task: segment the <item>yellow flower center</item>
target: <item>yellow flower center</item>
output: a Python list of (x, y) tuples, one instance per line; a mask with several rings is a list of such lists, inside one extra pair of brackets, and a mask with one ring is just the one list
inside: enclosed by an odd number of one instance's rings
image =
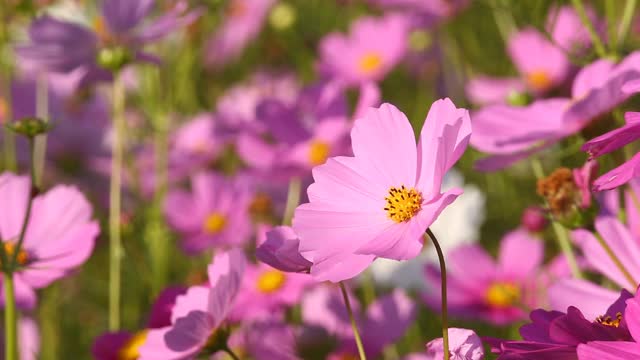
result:
[(422, 204), (422, 194), (413, 188), (406, 188), (403, 184), (400, 188), (392, 187), (389, 191), (388, 195), (385, 199), (387, 203), (386, 207), (384, 208), (391, 219), (398, 223), (408, 221), (417, 213), (421, 210)]
[[(16, 247), (15, 243), (9, 242), (4, 242), (3, 245), (5, 253), (9, 259), (12, 259), (15, 253)], [(16, 260), (19, 265), (23, 265), (27, 264), (29, 260), (29, 256), (27, 252), (22, 248), (18, 253)]]
[(612, 320), (611, 316), (600, 316), (596, 318), (595, 322), (596, 322), (603, 325), (618, 328), (622, 320), (622, 313), (618, 312), (616, 314), (616, 318)]
[(286, 279), (285, 273), (275, 269), (266, 271), (261, 274), (258, 279), (257, 286), (258, 290), (264, 293), (271, 293), (281, 289), (285, 283)]
[(134, 360), (138, 359), (140, 355), (139, 348), (143, 345), (146, 340), (147, 330), (145, 329), (134, 334), (124, 345), (118, 352), (117, 359), (120, 360)]
[(203, 226), (204, 232), (210, 235), (215, 235), (223, 231), (227, 224), (227, 220), (226, 216), (218, 212), (215, 212), (206, 217)]
[(515, 285), (510, 283), (502, 282), (496, 282), (489, 287), (486, 294), (486, 301), (491, 307), (500, 308), (504, 308), (512, 306), (521, 299), (521, 292), (519, 288)]
[(369, 52), (364, 54), (360, 59), (358, 65), (359, 68), (363, 73), (368, 74), (378, 69), (382, 64), (382, 57), (378, 53), (374, 52)]
[(543, 91), (548, 89), (552, 84), (552, 80), (546, 72), (542, 70), (535, 70), (526, 75), (526, 81), (530, 88), (536, 91)]
[(328, 157), (330, 150), (330, 146), (325, 142), (315, 140), (310, 144), (309, 151), (309, 160), (311, 164), (315, 166), (320, 165), (324, 163)]

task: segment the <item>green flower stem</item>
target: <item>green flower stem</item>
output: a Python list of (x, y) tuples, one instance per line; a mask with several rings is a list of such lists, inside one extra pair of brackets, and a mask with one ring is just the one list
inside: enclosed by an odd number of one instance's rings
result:
[(350, 320), (352, 329), (356, 343), (359, 355), (360, 360), (366, 360), (366, 356), (360, 334), (358, 330), (357, 326), (350, 303), (349, 297), (345, 287), (344, 282), (340, 282), (339, 284), (341, 291), (345, 304)]
[(447, 295), (447, 281), (446, 266), (444, 256), (438, 241), (436, 237), (428, 227), (426, 233), (433, 243), (437, 253), (439, 261), (441, 277), (441, 313), (444, 356), (444, 360), (449, 360), (450, 358), (448, 330), (448, 313), (447, 306), (448, 308)]
[(109, 238), (110, 242), (109, 265), (109, 330), (112, 331), (118, 330), (120, 326), (120, 303), (121, 281), (121, 262), (123, 254), (121, 236), (121, 189), (124, 148), (125, 124), (124, 113), (125, 107), (124, 86), (120, 73), (115, 73), (113, 85), (113, 112), (112, 116), (113, 120), (114, 134), (112, 144), (112, 162), (111, 167), (109, 211)]
[(5, 359), (10, 360), (18, 360), (18, 353), (17, 314), (14, 290), (14, 281), (12, 272), (5, 272), (3, 277), (3, 282), (5, 301), (5, 322), (4, 326), (5, 338)]
[(227, 353), (233, 360), (240, 360), (240, 359), (232, 350), (227, 347), (222, 350)]
[(596, 31), (586, 12), (584, 5), (581, 0), (572, 0), (572, 3), (581, 20), (581, 21), (588, 31), (592, 41), (597, 54), (602, 58), (607, 56), (606, 51), (602, 41)]
[[(41, 187), (45, 163), (47, 138), (46, 134), (36, 136), (35, 140), (35, 146), (33, 150), (33, 170), (32, 177), (34, 180), (33, 184), (39, 188)], [(49, 110), (48, 80), (46, 74), (43, 73), (38, 75), (36, 82), (36, 117), (45, 122), (48, 122)]]
[(300, 200), (301, 188), (301, 182), (300, 178), (295, 177), (290, 180), (288, 191), (286, 205), (283, 217), (283, 225), (290, 225), (294, 214), (295, 209), (298, 205)]
[(628, 35), (637, 4), (637, 0), (627, 0), (624, 8), (622, 17), (620, 22), (620, 26), (618, 30), (618, 38), (617, 45), (623, 45), (625, 41), (627, 35)]

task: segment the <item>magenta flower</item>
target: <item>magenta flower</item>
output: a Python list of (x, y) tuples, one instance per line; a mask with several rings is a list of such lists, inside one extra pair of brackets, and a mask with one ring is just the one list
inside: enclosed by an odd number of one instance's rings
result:
[(492, 345), (492, 352), (500, 354), (498, 360), (542, 359), (559, 360), (578, 360), (577, 348), (583, 344), (595, 341), (630, 341), (631, 337), (626, 319), (623, 315), (626, 300), (633, 297), (630, 293), (623, 291), (619, 298), (608, 308), (604, 314), (593, 321), (586, 319), (578, 308), (571, 305), (565, 313), (557, 311), (547, 311), (540, 309), (532, 311), (530, 315), (532, 323), (520, 327), (520, 333), (523, 339), (514, 341), (494, 339), (484, 339)]
[(96, 338), (91, 349), (92, 354), (96, 360), (106, 360), (137, 359), (139, 356), (139, 348), (146, 340), (146, 335), (150, 329), (167, 327), (171, 325), (171, 314), (177, 297), (184, 294), (187, 290), (185, 287), (179, 286), (169, 287), (163, 290), (152, 305), (150, 312), (148, 321), (145, 329), (134, 333), (127, 331), (122, 331), (106, 333)]
[(225, 320), (228, 313), (234, 304), (236, 296), (240, 288), (246, 260), (241, 250), (235, 249), (215, 256), (208, 268), (208, 272), (210, 288), (202, 286), (191, 287), (186, 294), (178, 297), (172, 313), (172, 324), (166, 327), (148, 330), (145, 341), (139, 348), (140, 360), (162, 359), (173, 360), (195, 358), (215, 335), (217, 330)]
[[(374, 301), (365, 311), (361, 311), (359, 303), (353, 295), (349, 295), (354, 310), (357, 323), (362, 335), (362, 340), (367, 356), (374, 358), (381, 354), (385, 346), (392, 344), (402, 337), (415, 318), (417, 310), (415, 303), (400, 290), (396, 290), (392, 293), (381, 297)], [(345, 309), (343, 300), (338, 289), (330, 286), (319, 286), (307, 292), (302, 302), (302, 315), (305, 325), (316, 326), (324, 329), (338, 341), (338, 347), (329, 355), (328, 359), (333, 360), (357, 358), (357, 351), (350, 325), (349, 317)]]
[[(640, 138), (640, 113), (634, 112), (627, 112), (625, 115), (626, 124), (619, 128), (611, 131), (592, 139), (583, 145), (582, 150), (587, 152), (591, 158), (596, 158), (614, 151)], [(626, 183), (633, 178), (637, 176), (637, 166), (640, 157), (636, 155), (629, 160), (599, 177), (594, 183), (594, 191), (609, 190), (618, 187)]]
[(252, 195), (249, 190), (241, 183), (214, 173), (200, 173), (193, 176), (191, 180), (192, 192), (179, 189), (172, 189), (167, 195), (164, 207), (165, 214), (170, 225), (183, 235), (182, 247), (188, 254), (194, 254), (216, 246), (230, 246), (243, 244), (249, 237), (251, 233), (251, 222), (248, 211)]
[(329, 34), (320, 42), (320, 68), (324, 73), (349, 85), (356, 85), (370, 81), (380, 81), (405, 56), (407, 44), (409, 24), (408, 19), (401, 15), (394, 14), (379, 18), (373, 18), (369, 17), (356, 20), (352, 25), (348, 36), (336, 33)]
[(299, 302), (306, 288), (313, 283), (313, 280), (308, 274), (286, 273), (271, 267), (265, 264), (260, 263), (256, 265), (250, 264), (246, 267), (240, 290), (237, 296), (234, 307), (229, 315), (229, 319), (236, 321), (265, 319), (270, 317)]
[[(502, 239), (497, 262), (492, 259), (483, 248), (477, 245), (463, 245), (450, 252), (447, 260), (448, 272), (448, 297), (449, 311), (453, 314), (468, 317), (478, 318), (497, 325), (513, 323), (526, 317), (523, 307), (534, 308), (542, 303), (539, 294), (539, 287), (543, 286), (541, 277), (531, 276), (540, 272), (544, 254), (543, 243), (524, 230), (516, 230), (509, 233)], [(428, 284), (433, 284), (434, 289), (439, 289), (440, 273), (436, 266), (429, 264), (425, 269)], [(424, 302), (436, 309), (440, 303), (440, 295), (432, 290), (423, 294)]]
[[(452, 359), (457, 360), (479, 360), (484, 359), (484, 352), (482, 342), (481, 340), (475, 332), (471, 330), (458, 328), (448, 328), (449, 340), (449, 351)], [(425, 360), (438, 360), (444, 358), (444, 346), (442, 337), (428, 343), (426, 347), (427, 349), (427, 353), (424, 357)]]
[(256, 257), (261, 261), (271, 266), (276, 269), (286, 272), (308, 272), (312, 263), (301, 256), (298, 249), (300, 240), (291, 227), (285, 226), (279, 226), (274, 228), (266, 233), (266, 240), (256, 249)]
[(455, 188), (444, 193), (440, 192), (443, 177), (465, 151), (471, 131), (470, 119), (466, 110), (457, 108), (449, 99), (435, 101), (430, 110), (417, 145), (412, 128), (406, 116), (391, 104), (384, 104), (378, 109), (371, 109), (364, 118), (356, 120), (351, 136), (354, 157), (332, 157), (323, 165), (313, 168), (314, 183), (308, 188), (309, 202), (296, 208), (292, 226), (300, 238), (300, 251), (303, 257), (312, 262), (311, 273), (317, 280), (339, 281), (353, 277), (362, 271), (377, 257), (401, 260), (415, 257), (421, 251), (423, 234), (446, 206), (455, 200), (462, 190)]
[(630, 333), (633, 341), (595, 341), (578, 345), (577, 350), (579, 360), (596, 360), (605, 359), (607, 360), (640, 358), (640, 292), (637, 292), (634, 298), (626, 300), (626, 309), (625, 307), (623, 318)]
[[(55, 280), (64, 277), (87, 260), (92, 251), (99, 232), (98, 222), (91, 220), (92, 212), (91, 206), (85, 197), (75, 187), (59, 185), (34, 199), (30, 219), (22, 246), (17, 256), (19, 267), (14, 274), (17, 302), (24, 307), (31, 308), (35, 303), (34, 289), (46, 287)], [(14, 253), (26, 211), (28, 198), (31, 192), (30, 178), (3, 172), (0, 177), (0, 238), (5, 250), (10, 255)]]
[(231, 0), (227, 6), (223, 22), (206, 46), (205, 60), (209, 65), (218, 67), (224, 65), (240, 56), (247, 44), (256, 37), (261, 29), (268, 12), (276, 1), (273, 0)]

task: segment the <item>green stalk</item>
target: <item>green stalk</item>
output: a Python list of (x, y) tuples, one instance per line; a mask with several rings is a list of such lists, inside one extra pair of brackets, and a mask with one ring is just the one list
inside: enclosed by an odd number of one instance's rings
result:
[(3, 281), (5, 301), (5, 359), (10, 360), (18, 360), (18, 351), (17, 314), (14, 290), (14, 281), (12, 272), (4, 272)]
[(288, 191), (286, 205), (283, 217), (283, 225), (290, 225), (294, 214), (295, 209), (298, 205), (300, 200), (301, 188), (301, 182), (300, 178), (295, 177), (290, 180)]
[(158, 293), (166, 283), (168, 275), (168, 246), (169, 238), (162, 217), (162, 205), (166, 195), (168, 184), (168, 154), (169, 152), (167, 114), (157, 114), (156, 119), (154, 138), (155, 166), (155, 174), (157, 186), (154, 196), (154, 206), (151, 216), (152, 235), (149, 239), (153, 273), (152, 286), (154, 293)]
[(602, 41), (596, 31), (586, 12), (584, 5), (581, 0), (572, 0), (572, 3), (578, 14), (583, 24), (586, 28), (590, 36), (597, 54), (600, 58), (606, 57), (606, 51)]
[(632, 22), (637, 4), (637, 0), (627, 0), (624, 8), (622, 18), (620, 22), (620, 26), (618, 30), (618, 45), (623, 45), (629, 32), (630, 27)]
[(109, 216), (109, 234), (110, 240), (109, 267), (109, 330), (112, 331), (118, 330), (120, 326), (120, 302), (121, 280), (121, 262), (123, 255), (121, 236), (121, 189), (124, 148), (125, 124), (124, 114), (125, 106), (125, 90), (120, 73), (115, 73), (113, 85), (113, 121), (114, 133), (112, 145), (112, 159), (110, 185)]
[(444, 360), (450, 360), (448, 329), (448, 313), (447, 290), (447, 281), (446, 266), (444, 256), (438, 241), (435, 235), (428, 227), (426, 233), (433, 243), (437, 253), (439, 261), (441, 278), (441, 315), (444, 356)]
[[(33, 151), (33, 172), (32, 177), (34, 180), (33, 184), (39, 188), (41, 187), (45, 163), (46, 151), (47, 135), (45, 134), (36, 136), (35, 141), (35, 145)], [(48, 110), (49, 105), (48, 84), (48, 79), (45, 73), (42, 73), (38, 75), (36, 82), (36, 116), (44, 122), (48, 122), (49, 113)]]
[(366, 356), (360, 334), (358, 330), (350, 303), (349, 297), (345, 287), (344, 282), (340, 282), (339, 284), (341, 291), (345, 304), (350, 320), (351, 325), (354, 336), (358, 350), (360, 360), (366, 360)]

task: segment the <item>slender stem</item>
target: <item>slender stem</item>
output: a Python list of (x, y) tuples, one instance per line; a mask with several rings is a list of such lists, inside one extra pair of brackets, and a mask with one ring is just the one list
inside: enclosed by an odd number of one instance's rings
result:
[(586, 12), (584, 5), (581, 0), (572, 0), (572, 3), (578, 14), (583, 24), (586, 28), (589, 33), (595, 49), (599, 57), (606, 57), (606, 51), (602, 41), (596, 31)]
[(155, 175), (157, 186), (154, 195), (154, 202), (150, 217), (149, 225), (152, 228), (148, 230), (153, 232), (149, 238), (151, 262), (153, 272), (152, 285), (152, 291), (157, 294), (166, 283), (169, 269), (168, 265), (169, 251), (168, 245), (169, 241), (167, 234), (167, 229), (162, 220), (162, 207), (166, 194), (168, 183), (168, 154), (169, 150), (167, 124), (167, 114), (157, 114), (155, 117), (155, 132), (154, 136), (155, 160)]
[(347, 291), (343, 281), (339, 283), (341, 291), (345, 304), (350, 320), (354, 336), (358, 350), (359, 354), (360, 360), (366, 360), (366, 356), (362, 342), (353, 313)]
[[(4, 105), (5, 111), (4, 117), (0, 123), (4, 122), (4, 124), (9, 123), (13, 118), (12, 83), (11, 54), (12, 47), (10, 44), (8, 25), (6, 21), (0, 17), (0, 54), (6, 54), (6, 58), (0, 58), (1, 72), (3, 88), (0, 95), (4, 95), (4, 99), (0, 98), (0, 107)], [(16, 155), (15, 133), (3, 127), (3, 144), (4, 166), (5, 170), (13, 171), (17, 170)], [(7, 9), (0, 6), (3, 12)]]
[(287, 197), (286, 205), (283, 217), (283, 225), (290, 225), (292, 220), (295, 209), (298, 205), (300, 200), (301, 186), (301, 182), (300, 178), (295, 177), (290, 180)]
[(510, 12), (506, 11), (504, 8), (499, 5), (494, 1), (492, 8), (494, 18), (496, 25), (504, 43), (507, 44), (510, 36), (514, 29), (516, 29), (516, 25)]
[(609, 245), (607, 244), (599, 233), (594, 233), (595, 236), (598, 242), (603, 248), (607, 254), (611, 259), (619, 270), (621, 271), (623, 275), (629, 283), (631, 287), (628, 290), (632, 291), (637, 288), (638, 284), (634, 278), (628, 270), (624, 266), (620, 260), (615, 254)]
[(607, 27), (606, 27), (608, 38), (608, 43), (611, 49), (614, 50), (617, 48), (617, 44), (618, 36), (615, 26), (617, 22), (616, 9), (617, 7), (615, 2), (611, 1), (605, 1), (604, 3), (606, 19), (607, 19)]
[(618, 32), (618, 44), (623, 45), (630, 28), (637, 4), (637, 0), (627, 0), (624, 8), (622, 18), (620, 22), (620, 26)]
[(440, 265), (441, 281), (441, 304), (442, 332), (443, 338), (444, 360), (450, 360), (448, 329), (448, 313), (447, 306), (448, 308), (447, 295), (447, 281), (446, 266), (444, 256), (438, 241), (436, 237), (428, 227), (426, 233), (433, 243), (437, 253)]
[(19, 235), (17, 244), (15, 247), (9, 266), (10, 271), (14, 271), (16, 269), (18, 256), (22, 248), (22, 246), (26, 233), (32, 209), (33, 201), (39, 191), (39, 187), (35, 181), (35, 155), (36, 157), (35, 148), (35, 139), (29, 139), (30, 152), (31, 156), (31, 169), (30, 173), (31, 177), (31, 187), (28, 196), (26, 212), (23, 221)]
[(14, 290), (14, 285), (13, 274), (10, 272), (4, 272), (3, 281), (5, 301), (5, 359), (10, 360), (18, 360), (18, 352), (17, 314)]
[[(33, 172), (32, 176), (34, 180), (34, 185), (39, 188), (41, 187), (45, 163), (47, 138), (46, 134), (36, 136), (35, 141), (35, 146), (33, 149)], [(42, 73), (38, 75), (36, 82), (36, 116), (44, 122), (48, 122), (49, 113), (48, 109), (49, 105), (48, 84), (48, 79), (46, 73)]]
[(233, 360), (240, 360), (240, 359), (231, 349), (227, 347), (222, 350), (227, 353)]
[(125, 103), (123, 82), (119, 73), (115, 73), (113, 87), (113, 120), (114, 134), (112, 144), (112, 161), (110, 185), (109, 230), (110, 243), (109, 270), (109, 329), (112, 331), (119, 329), (120, 325), (120, 298), (121, 276), (121, 259), (123, 255), (121, 240), (121, 188), (123, 160), (123, 148), (125, 132), (124, 111)]
[(573, 277), (580, 279), (584, 277), (577, 263), (577, 261), (570, 244), (566, 229), (559, 222), (552, 218), (552, 226), (555, 233), (558, 244), (566, 259), (570, 269)]

